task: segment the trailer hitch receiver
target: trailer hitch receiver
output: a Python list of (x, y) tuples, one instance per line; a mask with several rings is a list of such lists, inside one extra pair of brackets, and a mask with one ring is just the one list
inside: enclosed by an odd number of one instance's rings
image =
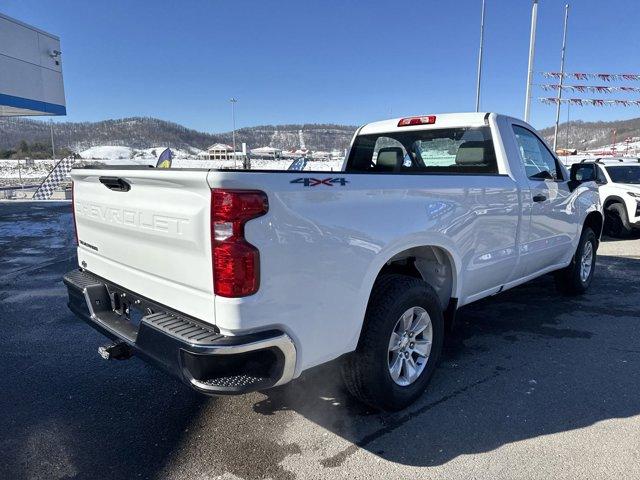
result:
[(119, 342), (114, 344), (102, 346), (98, 348), (98, 352), (103, 359), (108, 360), (112, 359), (121, 360), (125, 360), (130, 358), (133, 354), (131, 347), (127, 343), (123, 342)]

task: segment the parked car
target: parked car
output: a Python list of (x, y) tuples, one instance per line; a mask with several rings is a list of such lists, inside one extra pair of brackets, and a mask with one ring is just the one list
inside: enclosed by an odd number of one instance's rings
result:
[(285, 384), (310, 368), (341, 357), (343, 378), (351, 394), (377, 408), (393, 410), (408, 406), (423, 393), (436, 367), (444, 339), (458, 308), (554, 271), (558, 289), (569, 294), (585, 293), (593, 278), (603, 219), (597, 188), (592, 179), (571, 177), (538, 133), (523, 121), (493, 113), (463, 113), (410, 117), (370, 123), (357, 130), (341, 172), (255, 171), (129, 167), (89, 167), (72, 170), (79, 268), (65, 275), (71, 311), (117, 342), (99, 349), (104, 358), (126, 358), (132, 354), (155, 363), (203, 394), (238, 394)]
[(605, 215), (605, 232), (616, 237), (627, 237), (635, 230), (640, 230), (640, 160), (636, 158), (602, 158), (592, 161), (586, 160), (581, 163), (579, 169), (579, 175), (593, 175), (588, 169), (594, 170)]

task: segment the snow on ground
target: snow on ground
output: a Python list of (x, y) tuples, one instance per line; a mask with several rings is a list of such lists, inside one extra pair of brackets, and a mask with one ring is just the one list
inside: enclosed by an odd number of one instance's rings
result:
[[(0, 186), (7, 185), (17, 185), (21, 178), (23, 184), (36, 184), (42, 181), (54, 167), (58, 160), (34, 160), (28, 162), (24, 160), (0, 160)], [(106, 156), (99, 158), (85, 157), (77, 161), (85, 164), (98, 163), (115, 166), (124, 165), (156, 165), (156, 157), (151, 154), (153, 150), (161, 152), (161, 149), (148, 149), (148, 156), (137, 155), (133, 157), (125, 156), (126, 151), (133, 151), (127, 147), (93, 147), (92, 153), (97, 154), (101, 152)], [(176, 155), (173, 161), (172, 168), (181, 168), (228, 169), (242, 168), (242, 163), (231, 160), (206, 160), (187, 158), (187, 151), (181, 151), (181, 155)], [(283, 160), (254, 160), (252, 162), (252, 170), (287, 170), (293, 161), (289, 159)], [(309, 160), (304, 171), (340, 171), (342, 164), (342, 160)]]
[[(242, 168), (242, 162), (230, 160), (196, 160), (174, 159), (172, 166), (174, 168), (198, 168), (227, 169)], [(287, 170), (294, 161), (290, 159), (284, 160), (262, 160), (252, 159), (251, 164), (251, 170)], [(332, 161), (321, 161), (309, 160), (304, 171), (340, 171), (342, 164), (342, 160)]]
[(33, 163), (29, 162), (29, 164), (24, 160), (0, 160), (0, 179), (36, 179), (46, 177), (55, 164), (56, 160), (34, 160)]
[[(132, 159), (153, 161), (154, 164), (159, 155), (168, 147), (160, 146), (144, 149), (136, 149), (124, 146), (106, 146), (94, 146), (79, 153), (83, 159), (111, 160), (127, 160)], [(187, 159), (196, 157), (201, 150), (195, 148), (187, 149), (170, 148), (175, 158)]]
[(80, 153), (81, 157), (85, 159), (107, 159), (111, 160), (120, 159), (130, 159), (133, 155), (133, 151), (130, 147), (118, 146), (95, 146), (81, 152)]
[(609, 155), (631, 157), (636, 158), (640, 156), (640, 138), (634, 137), (628, 142), (625, 140), (611, 144), (606, 145), (592, 149), (586, 150), (584, 153), (598, 157), (604, 157)]

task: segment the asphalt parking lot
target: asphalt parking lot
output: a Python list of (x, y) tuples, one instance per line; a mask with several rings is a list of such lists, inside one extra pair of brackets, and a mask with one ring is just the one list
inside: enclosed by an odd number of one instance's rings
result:
[(106, 340), (68, 312), (61, 274), (75, 267), (70, 204), (0, 203), (0, 464), (0, 479), (240, 478), (245, 479), (347, 478), (496, 479), (545, 478), (640, 478), (640, 239), (602, 242), (595, 279), (590, 294), (575, 299), (557, 296), (550, 276), (461, 309), (459, 325), (427, 392), (417, 404), (397, 414), (377, 414), (351, 400), (343, 391), (335, 364), (315, 369), (286, 387), (240, 397), (205, 398), (137, 359), (124, 362), (105, 362), (96, 351)]

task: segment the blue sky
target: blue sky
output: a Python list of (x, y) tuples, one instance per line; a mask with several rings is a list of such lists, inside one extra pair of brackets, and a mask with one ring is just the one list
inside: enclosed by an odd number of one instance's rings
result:
[[(290, 123), (325, 123), (360, 124), (392, 116), (473, 110), (481, 0), (362, 1), (334, 0), (313, 1), (265, 0), (153, 1), (7, 0), (0, 8), (3, 13), (61, 36), (68, 114), (65, 120), (80, 121), (143, 115), (162, 118), (204, 131), (214, 132), (231, 130), (229, 97), (237, 97), (237, 126)], [(640, 73), (640, 4), (635, 0), (573, 0), (570, 11), (566, 71)], [(523, 117), (531, 0), (487, 0), (482, 109)], [(537, 71), (559, 69), (564, 0), (540, 0), (536, 60)], [(640, 117), (640, 108), (571, 107), (571, 118), (587, 120)], [(556, 108), (533, 102), (531, 122), (538, 128), (552, 124)], [(553, 95), (535, 88), (534, 98)], [(636, 98), (602, 94), (590, 96), (606, 98)]]

